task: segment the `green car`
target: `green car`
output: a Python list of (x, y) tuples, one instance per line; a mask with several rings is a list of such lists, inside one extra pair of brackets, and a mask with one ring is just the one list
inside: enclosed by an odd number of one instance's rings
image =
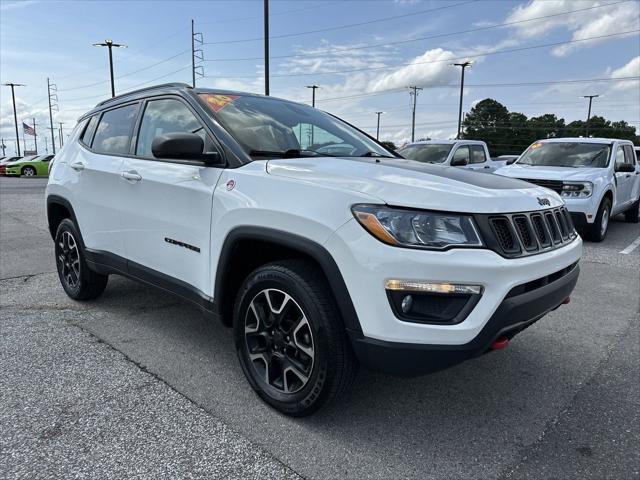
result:
[(51, 160), (53, 159), (54, 155), (42, 155), (38, 156), (31, 156), (22, 158), (14, 162), (8, 163), (6, 166), (5, 174), (9, 176), (24, 176), (28, 177), (39, 176), (48, 176), (48, 167)]

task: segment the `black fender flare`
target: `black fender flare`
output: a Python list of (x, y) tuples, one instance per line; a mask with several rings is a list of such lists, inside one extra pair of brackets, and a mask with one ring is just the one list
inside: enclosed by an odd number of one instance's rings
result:
[(51, 205), (59, 205), (65, 207), (70, 214), (71, 218), (75, 225), (80, 235), (80, 240), (83, 250), (85, 246), (82, 236), (81, 229), (76, 217), (75, 212), (70, 202), (65, 198), (55, 194), (47, 195), (46, 202), (47, 211), (46, 209), (48, 227), (53, 240), (55, 240), (56, 232), (52, 230), (50, 221), (49, 216), (49, 210)]
[(321, 268), (327, 280), (343, 320), (346, 329), (353, 332), (362, 333), (362, 329), (352, 301), (339, 268), (332, 256), (323, 246), (312, 240), (292, 233), (266, 227), (240, 226), (231, 230), (226, 237), (222, 246), (216, 271), (214, 293), (215, 302), (220, 305), (223, 294), (225, 273), (232, 261), (234, 246), (240, 241), (253, 240), (272, 243), (297, 251), (313, 259)]

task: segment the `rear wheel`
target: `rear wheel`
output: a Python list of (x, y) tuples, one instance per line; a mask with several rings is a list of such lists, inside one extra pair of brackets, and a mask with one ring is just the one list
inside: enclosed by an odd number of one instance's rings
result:
[(610, 220), (611, 208), (611, 202), (608, 198), (604, 198), (601, 203), (597, 213), (593, 225), (588, 227), (587, 236), (588, 239), (596, 242), (602, 242), (606, 236), (608, 229)]
[(302, 416), (310, 414), (345, 391), (353, 381), (357, 367), (346, 333), (325, 279), (315, 266), (305, 261), (291, 260), (269, 264), (259, 268), (248, 276), (238, 294), (234, 312), (234, 335), (239, 359), (249, 383), (263, 400), (283, 413), (294, 416)]
[(23, 168), (21, 172), (23, 176), (32, 177), (32, 176), (36, 176), (36, 172), (35, 168), (30, 166), (27, 166)]
[(640, 197), (625, 213), (625, 222), (630, 223), (638, 223), (640, 220), (639, 215), (640, 217)]
[(69, 297), (75, 300), (87, 300), (96, 298), (102, 294), (108, 282), (108, 276), (98, 274), (88, 268), (82, 247), (79, 242), (79, 233), (74, 223), (69, 219), (63, 219), (58, 227), (55, 240), (55, 252), (58, 275), (63, 288)]

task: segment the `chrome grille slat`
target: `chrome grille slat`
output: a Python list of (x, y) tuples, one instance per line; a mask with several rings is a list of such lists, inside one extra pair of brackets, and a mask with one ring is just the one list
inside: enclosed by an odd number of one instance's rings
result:
[(540, 253), (562, 247), (573, 240), (577, 235), (571, 221), (570, 216), (565, 206), (537, 211), (498, 215), (491, 215), (486, 218), (493, 237), (490, 243), (498, 253), (508, 257), (520, 257)]

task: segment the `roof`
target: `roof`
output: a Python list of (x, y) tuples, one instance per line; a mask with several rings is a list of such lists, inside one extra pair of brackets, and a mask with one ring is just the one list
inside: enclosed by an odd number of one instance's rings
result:
[(433, 139), (429, 140), (426, 140), (411, 142), (405, 146), (413, 145), (440, 144), (444, 144), (453, 145), (458, 143), (465, 144), (483, 144), (484, 142), (479, 140), (459, 139), (460, 140), (452, 139), (444, 139), (442, 140)]
[(629, 140), (610, 138), (586, 137), (565, 137), (563, 138), (554, 138), (544, 139), (538, 140), (538, 142), (547, 143), (555, 143), (568, 142), (602, 144), (609, 144), (615, 141), (633, 143)]

